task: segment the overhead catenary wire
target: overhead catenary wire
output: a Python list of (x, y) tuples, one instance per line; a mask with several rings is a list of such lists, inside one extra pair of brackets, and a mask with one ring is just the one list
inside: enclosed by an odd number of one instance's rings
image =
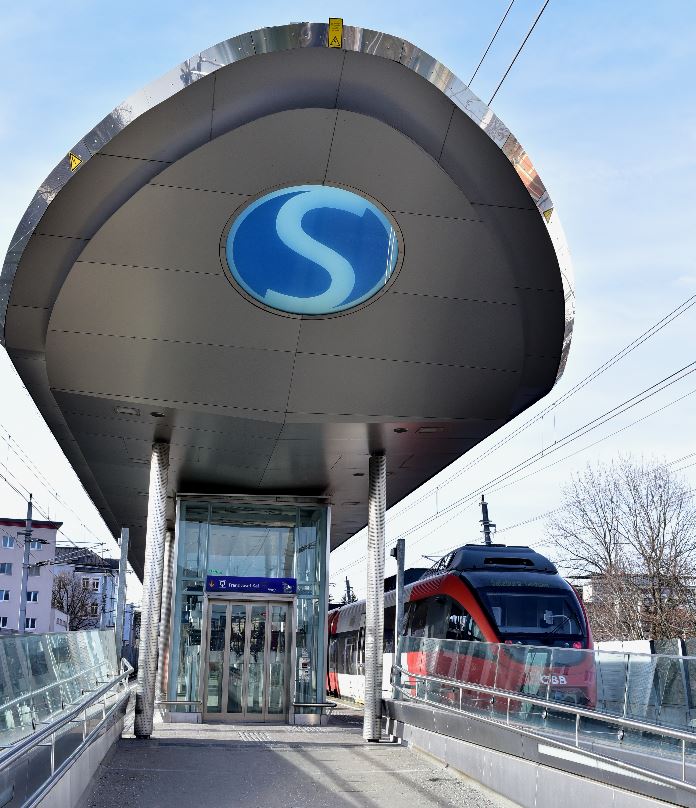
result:
[(511, 70), (536, 26), (549, 3), (551, 0), (545, 0), (538, 14), (519, 48), (488, 102), (489, 108), (495, 97)]
[(471, 78), (468, 83), (470, 87), (476, 76), (496, 38), (512, 8), (514, 4), (515, 0), (511, 0), (500, 22), (488, 44)]
[[(5, 434), (5, 440), (8, 448), (19, 460), (24, 466), (57, 502), (74, 515), (86, 534), (90, 535), (95, 541), (99, 541), (97, 537), (85, 524), (77, 513), (58, 493), (57, 489), (52, 483), (36, 466), (31, 459), (28, 454), (16, 440), (12, 436), (6, 428), (0, 426)], [(5, 469), (9, 471), (5, 462)]]
[[(638, 424), (693, 395), (696, 394), (696, 387), (687, 393), (676, 398), (664, 405), (610, 433), (553, 462), (533, 471), (523, 477), (519, 477), (491, 489), (492, 493), (502, 490), (525, 480), (551, 468), (597, 445)], [(468, 507), (472, 507), (475, 501), (470, 502), (455, 511), (453, 519)], [(410, 546), (412, 547), (421, 542), (425, 537), (420, 537)], [(478, 491), (471, 495), (472, 500), (478, 496)], [(545, 515), (551, 515), (552, 511)], [(433, 530), (428, 535), (432, 535)], [(440, 529), (441, 525), (436, 528)]]
[(431, 490), (410, 502), (395, 513), (389, 513), (389, 519), (396, 519), (419, 504), (486, 459), (543, 418), (563, 404), (604, 373), (693, 307), (696, 303), (696, 295), (692, 295), (625, 346), (542, 410), (529, 418), (478, 456), (462, 467), (456, 470)]
[[(621, 432), (696, 393), (696, 388), (606, 436), (522, 478), (510, 479), (545, 457), (558, 451), (619, 416), (685, 378), (696, 371), (696, 362), (692, 362), (662, 379), (570, 433), (547, 449), (536, 452), (491, 480), (477, 487), (438, 512), (429, 516), (407, 529), (399, 531), (399, 537), (405, 537), (453, 512), (452, 519), (467, 507), (472, 507), (474, 499), (482, 490), (493, 492), (517, 483), (540, 472), (558, 464), (583, 451)], [(335, 571), (336, 576), (364, 561), (364, 555)], [(409, 545), (410, 549), (435, 531), (434, 530)], [(438, 529), (451, 520), (439, 523)]]
[[(5, 475), (0, 472), (0, 479), (4, 480), (8, 486), (14, 490), (25, 502), (28, 501), (29, 489), (22, 483), (20, 483), (16, 476), (5, 467), (5, 471), (15, 482), (15, 483), (25, 489), (24, 493), (17, 488)], [(57, 528), (57, 533), (59, 533), (75, 548), (83, 550), (92, 549), (92, 546), (81, 546), (61, 528)], [(35, 498), (33, 501), (34, 508), (40, 516), (49, 521), (51, 520)]]

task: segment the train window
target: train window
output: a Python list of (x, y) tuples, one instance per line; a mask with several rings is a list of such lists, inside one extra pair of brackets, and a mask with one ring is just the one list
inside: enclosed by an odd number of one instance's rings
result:
[(447, 627), (446, 639), (465, 641), (486, 641), (480, 629), (469, 613), (457, 602), (452, 601)]
[(394, 653), (394, 627), (396, 610), (394, 606), (385, 608), (384, 617), (384, 653)]
[(416, 602), (409, 621), (409, 635), (417, 637), (424, 637), (428, 636), (427, 628), (428, 606), (428, 599), (424, 599)]
[(451, 598), (441, 595), (428, 599), (427, 628), (426, 636), (441, 639), (445, 637), (447, 623), (451, 606)]
[(405, 627), (404, 634), (408, 637), (411, 633), (412, 627), (412, 620), (414, 612), (415, 612), (416, 604), (415, 602), (407, 602), (405, 605)]

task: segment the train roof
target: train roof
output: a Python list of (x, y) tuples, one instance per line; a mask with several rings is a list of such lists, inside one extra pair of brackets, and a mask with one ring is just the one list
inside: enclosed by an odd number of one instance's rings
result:
[(522, 546), (467, 544), (455, 551), (447, 567), (449, 571), (466, 572), (470, 571), (497, 570), (558, 574), (557, 568), (550, 560), (528, 547)]

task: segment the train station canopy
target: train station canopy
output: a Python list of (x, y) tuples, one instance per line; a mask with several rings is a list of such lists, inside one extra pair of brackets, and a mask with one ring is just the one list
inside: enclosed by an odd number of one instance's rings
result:
[(572, 332), (573, 300), (569, 261), (557, 213), (530, 159), (506, 126), (448, 69), (410, 43), (385, 33), (345, 26), (340, 41), (329, 42), (327, 24), (299, 23), (239, 35), (197, 54), (119, 105), (72, 147), (41, 186), (17, 229), (1, 272), (0, 333), (17, 371), (111, 530), (130, 527), (132, 567), (142, 573), (151, 443), (171, 442), (170, 490), (174, 492), (328, 497), (332, 505), (332, 549), (366, 524), (368, 455), (383, 450), (388, 456), (388, 506), (394, 504), (548, 392), (564, 367)]

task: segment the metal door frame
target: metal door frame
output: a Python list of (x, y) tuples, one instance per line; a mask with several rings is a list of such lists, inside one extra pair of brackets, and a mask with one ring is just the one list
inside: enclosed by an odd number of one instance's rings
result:
[[(199, 680), (201, 684), (201, 716), (203, 722), (219, 721), (235, 723), (292, 723), (294, 715), (293, 703), (294, 683), (294, 674), (296, 667), (296, 638), (295, 633), (297, 601), (295, 595), (253, 594), (215, 594), (211, 596), (206, 593), (204, 597), (202, 614), (201, 661)], [(267, 711), (269, 694), (270, 670), (270, 629), (266, 629), (264, 645), (264, 701), (262, 713), (249, 714), (226, 714), (227, 696), (229, 681), (229, 644), (231, 636), (231, 620), (227, 618), (229, 608), (226, 613), (225, 642), (223, 653), (223, 673), (221, 707), (221, 713), (207, 713), (209, 648), (210, 620), (211, 607), (212, 603), (235, 604), (249, 606), (261, 603), (271, 605), (277, 603), (287, 604), (288, 609), (287, 616), (288, 622), (286, 631), (289, 636), (286, 646), (285, 683), (286, 709), (284, 713), (275, 714), (270, 718)], [(245, 626), (245, 656), (250, 643), (251, 621), (247, 618)], [(242, 702), (246, 706), (248, 691), (248, 677), (244, 676)], [(266, 623), (270, 622), (270, 608)]]

